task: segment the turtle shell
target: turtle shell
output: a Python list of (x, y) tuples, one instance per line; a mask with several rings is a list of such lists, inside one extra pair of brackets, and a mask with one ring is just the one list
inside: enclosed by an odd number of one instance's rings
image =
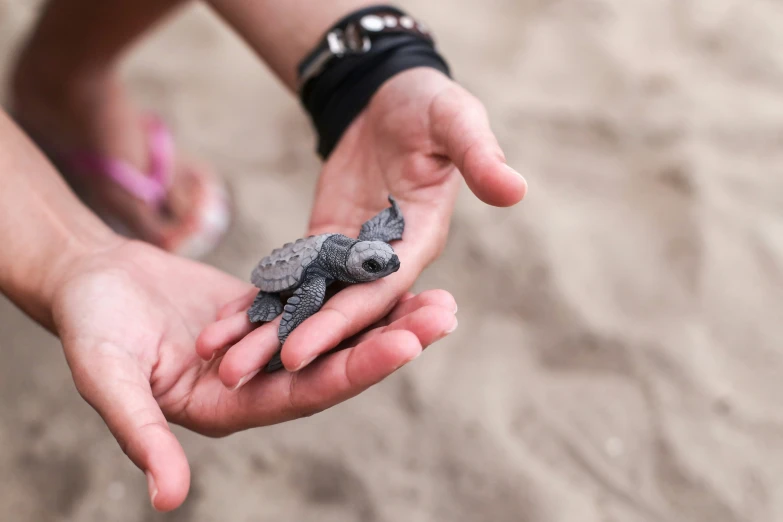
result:
[(263, 258), (253, 270), (251, 274), (251, 282), (262, 291), (270, 293), (284, 292), (296, 288), (301, 282), (305, 270), (318, 256), (325, 241), (334, 234), (322, 234), (300, 239), (274, 250), (267, 256)]

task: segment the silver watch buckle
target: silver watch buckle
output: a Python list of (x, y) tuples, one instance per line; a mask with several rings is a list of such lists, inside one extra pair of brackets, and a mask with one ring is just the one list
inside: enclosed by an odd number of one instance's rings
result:
[(311, 78), (319, 75), (333, 58), (341, 58), (347, 55), (356, 55), (368, 52), (372, 47), (372, 40), (369, 34), (375, 34), (388, 29), (415, 30), (426, 37), (431, 39), (428, 29), (422, 24), (417, 22), (409, 16), (385, 15), (370, 15), (363, 16), (359, 21), (348, 24), (344, 30), (338, 29), (331, 30), (326, 36), (327, 48), (315, 57), (300, 75), (298, 86), (299, 92)]
[(336, 29), (327, 33), (326, 40), (328, 49), (326, 49), (314, 59), (312, 63), (308, 66), (299, 79), (298, 89), (301, 90), (305, 83), (322, 72), (326, 65), (333, 57), (340, 58), (350, 54), (354, 55), (368, 52), (372, 46), (372, 42), (368, 34), (357, 24), (349, 24), (344, 31), (340, 29)]
[(348, 25), (344, 31), (337, 29), (330, 32), (327, 36), (327, 42), (331, 53), (340, 58), (346, 54), (356, 54), (368, 52), (372, 46), (371, 38), (361, 29), (359, 25), (354, 23)]

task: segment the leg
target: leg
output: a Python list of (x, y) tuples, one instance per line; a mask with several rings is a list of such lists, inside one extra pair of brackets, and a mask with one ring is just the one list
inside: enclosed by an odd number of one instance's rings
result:
[(283, 306), (279, 296), (276, 294), (271, 294), (260, 291), (259, 292), (248, 312), (248, 317), (252, 323), (261, 322), (270, 322), (283, 312)]
[(178, 6), (184, 0), (123, 0), (108, 2), (101, 0), (48, 0), (19, 57), (13, 81), (14, 109), (33, 120), (42, 119), (41, 124), (53, 125), (55, 134), (68, 144), (92, 146), (99, 140), (108, 155), (122, 157), (134, 164), (146, 162), (144, 140), (140, 127), (136, 124), (137, 112), (125, 95), (116, 77), (119, 58), (142, 34)]
[[(278, 331), (278, 336), (282, 346), (290, 333), (306, 319), (318, 311), (322, 306), (324, 301), (327, 283), (324, 278), (313, 278), (305, 281), (287, 301)], [(270, 373), (283, 367), (280, 356), (280, 351), (267, 363), (266, 372)]]
[[(117, 65), (120, 59), (143, 34), (186, 1), (178, 0), (49, 0), (44, 6), (42, 13), (16, 63), (11, 86), (14, 117), (52, 158), (71, 183), (83, 173), (61, 161), (68, 152), (85, 149), (100, 156), (123, 161), (143, 174), (149, 172), (150, 152), (146, 130), (140, 113), (125, 92), (119, 78)], [(94, 209), (110, 213), (135, 236), (172, 251), (192, 239), (186, 232), (186, 223), (203, 223), (208, 208), (211, 217), (225, 201), (218, 184), (204, 167), (173, 157), (172, 168), (167, 170), (173, 181), (161, 208), (152, 206), (102, 176), (91, 177), (80, 188), (81, 194)]]

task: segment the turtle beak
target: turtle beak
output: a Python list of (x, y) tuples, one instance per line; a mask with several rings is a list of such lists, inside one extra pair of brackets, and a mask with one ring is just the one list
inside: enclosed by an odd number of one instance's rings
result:
[(398, 271), (400, 267), (400, 261), (397, 255), (393, 255), (389, 261), (388, 265), (391, 269), (391, 273)]

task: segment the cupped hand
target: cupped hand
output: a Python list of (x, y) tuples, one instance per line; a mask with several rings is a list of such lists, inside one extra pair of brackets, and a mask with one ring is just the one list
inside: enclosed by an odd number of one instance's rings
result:
[[(235, 355), (202, 360), (194, 347), (202, 330), (207, 344), (223, 342), (217, 336), (249, 333), (252, 328), (247, 319), (237, 321), (254, 294), (250, 285), (211, 267), (171, 255), (144, 244), (126, 241), (74, 263), (58, 281), (53, 294), (52, 313), (57, 334), (61, 340), (78, 392), (98, 411), (128, 457), (146, 474), (153, 506), (162, 511), (174, 509), (185, 500), (191, 479), (186, 454), (169, 428), (169, 421), (208, 436), (221, 436), (249, 428), (277, 423), (315, 413), (350, 398), (376, 383), (418, 355), (423, 348), (456, 327), (453, 298), (443, 291), (404, 296), (383, 321), (343, 345), (346, 349), (322, 359), (299, 373), (280, 372), (239, 383), (247, 373), (248, 360), (241, 352), (255, 339), (249, 358), (269, 357), (277, 346), (272, 324), (253, 330), (246, 345), (237, 345)], [(224, 327), (204, 329), (211, 324)]]
[(323, 167), (310, 220), (309, 233), (340, 232), (355, 238), (363, 222), (387, 206), (387, 195), (392, 194), (398, 201), (406, 222), (403, 239), (392, 244), (401, 261), (399, 272), (373, 283), (351, 286), (327, 301), (321, 310), (305, 321), (288, 337), (280, 356), (288, 370), (300, 368), (318, 355), (332, 350), (346, 339), (382, 318), (413, 284), (423, 270), (441, 253), (447, 237), (452, 211), (462, 178), (477, 197), (487, 204), (503, 207), (514, 205), (524, 197), (527, 187), (524, 178), (506, 164), (504, 155), (490, 127), (484, 107), (477, 99), (442, 73), (430, 68), (416, 68), (396, 75), (382, 86), (365, 109), (348, 129)]

